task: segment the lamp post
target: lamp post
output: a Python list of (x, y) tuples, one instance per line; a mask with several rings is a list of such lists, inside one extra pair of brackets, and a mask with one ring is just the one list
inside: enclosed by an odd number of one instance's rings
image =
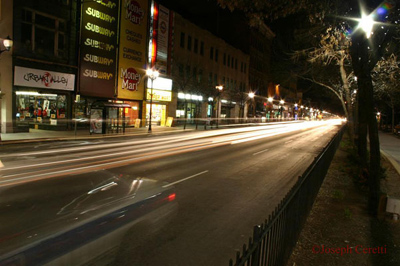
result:
[[(253, 101), (253, 100), (255, 96), (254, 92), (250, 92), (249, 91), (248, 96), (251, 100), (250, 99), (253, 113), (252, 115), (253, 119), (255, 115), (254, 112), (256, 110), (253, 110)], [(254, 108), (255, 109), (255, 106)]]
[(151, 133), (152, 131), (152, 127), (151, 129), (152, 123), (152, 109), (153, 91), (153, 81), (159, 76), (159, 72), (156, 70), (151, 69), (147, 69), (146, 71), (146, 75), (151, 79), (151, 85), (150, 102), (150, 107), (149, 118), (149, 122), (148, 133)]
[(283, 119), (283, 107), (284, 103), (285, 103), (283, 99), (281, 99), (279, 103), (280, 103), (279, 114), (280, 112), (280, 118)]
[(3, 44), (5, 48), (6, 49), (0, 50), (0, 55), (2, 52), (9, 51), (10, 51), (11, 47), (12, 49), (13, 43), (13, 42), (9, 36), (8, 36), (3, 40)]
[(217, 121), (216, 122), (216, 126), (218, 129), (218, 121), (219, 111), (220, 99), (220, 95), (224, 87), (221, 85), (217, 85), (216, 88), (218, 92), (217, 108), (216, 113), (217, 111), (216, 117)]

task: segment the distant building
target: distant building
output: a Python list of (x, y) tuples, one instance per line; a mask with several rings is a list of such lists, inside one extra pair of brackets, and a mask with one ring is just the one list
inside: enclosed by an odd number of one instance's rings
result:
[[(174, 20), (171, 72), (173, 81), (174, 99), (176, 103), (176, 110), (170, 110), (169, 115), (176, 117), (178, 121), (182, 121), (186, 118), (188, 122), (194, 122), (196, 118), (216, 117), (233, 120), (244, 116), (244, 111), (249, 89), (249, 69), (250, 59), (249, 55), (225, 42), (225, 41), (185, 19), (179, 14), (175, 13)], [(221, 93), (216, 86), (224, 86)]]

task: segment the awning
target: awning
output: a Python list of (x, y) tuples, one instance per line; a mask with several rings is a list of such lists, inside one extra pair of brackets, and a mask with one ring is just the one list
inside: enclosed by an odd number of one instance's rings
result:
[(103, 102), (96, 102), (92, 104), (91, 108), (101, 108), (105, 107), (110, 108), (131, 108), (131, 105), (125, 103), (121, 103)]

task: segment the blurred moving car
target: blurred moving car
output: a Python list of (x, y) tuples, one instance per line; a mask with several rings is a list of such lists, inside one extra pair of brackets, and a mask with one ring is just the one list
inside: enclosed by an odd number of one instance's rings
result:
[(137, 224), (145, 224), (152, 230), (160, 229), (176, 211), (175, 193), (173, 187), (163, 186), (158, 182), (144, 178), (134, 178), (128, 175), (117, 174), (107, 171), (99, 171), (91, 174), (69, 176), (62, 179), (40, 181), (6, 189), (0, 195), (0, 209), (2, 213), (2, 227), (0, 231), (0, 265), (80, 265), (96, 261), (106, 262), (105, 258), (112, 259), (112, 255), (119, 246), (127, 232), (141, 234), (140, 239), (146, 237), (143, 227), (137, 232), (131, 230)]

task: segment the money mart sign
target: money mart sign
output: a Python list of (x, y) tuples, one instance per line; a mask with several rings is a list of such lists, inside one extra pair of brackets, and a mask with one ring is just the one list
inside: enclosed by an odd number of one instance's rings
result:
[(75, 80), (75, 74), (70, 74), (43, 70), (27, 68), (15, 66), (14, 79), (14, 85), (19, 86), (31, 87), (42, 88), (63, 90), (72, 91), (74, 90)]

